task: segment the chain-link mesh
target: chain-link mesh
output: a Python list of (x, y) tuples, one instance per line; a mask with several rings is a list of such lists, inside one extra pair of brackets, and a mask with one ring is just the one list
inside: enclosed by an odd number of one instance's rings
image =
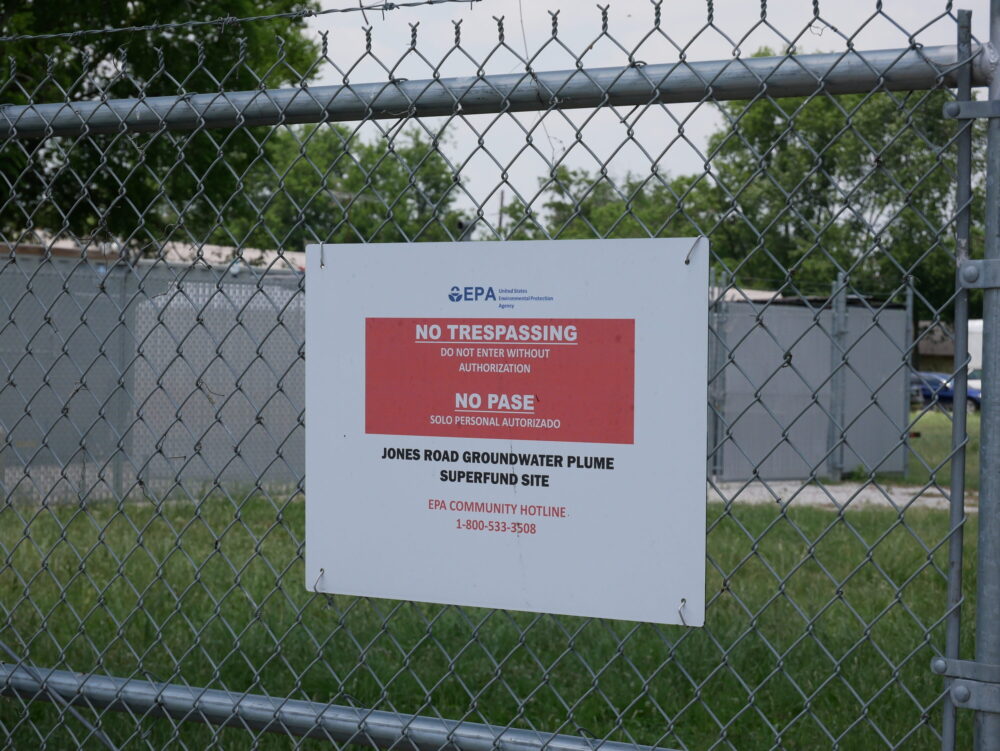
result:
[[(296, 14), (179, 28), (135, 25), (125, 33), (6, 38), (7, 69), (0, 77), (2, 263), (0, 267), (0, 521), (2, 640), (6, 658), (0, 728), (7, 747), (233, 747), (354, 742), (393, 748), (445, 748), (473, 723), (579, 737), (595, 748), (608, 741), (673, 748), (936, 748), (941, 742), (943, 684), (927, 665), (945, 649), (952, 458), (950, 390), (914, 376), (919, 371), (952, 371), (958, 125), (941, 117), (961, 60), (922, 42), (953, 44), (956, 20), (949, 3), (907, 25), (875, 3), (848, 28), (829, 21), (819, 3), (785, 15), (762, 2), (758, 21), (734, 35), (710, 2), (689, 38), (675, 36), (668, 6), (650, 3), (638, 34), (609, 8), (597, 7), (584, 35), (553, 13), (545, 40), (532, 50), (514, 19), (490, 19), (485, 1), (452, 27), (450, 39), (424, 39), (416, 23), (402, 48), (382, 47), (372, 26), (359, 30), (360, 52), (309, 32)], [(709, 470), (707, 626), (698, 629), (310, 594), (303, 585), (305, 243), (701, 235), (712, 241)], [(255, 723), (231, 713), (227, 729), (205, 703), (182, 708), (94, 698), (102, 675), (224, 693), (359, 709), (353, 736), (279, 717)], [(81, 681), (66, 703), (45, 683), (50, 670), (71, 672)], [(852, 52), (876, 31), (891, 50), (875, 63)], [(412, 715), (458, 723), (419, 741)], [(378, 710), (403, 717), (395, 740), (376, 735)], [(970, 449), (977, 441), (977, 398), (969, 394)], [(726, 58), (708, 67), (697, 64), (721, 44)], [(582, 107), (575, 86), (605, 94)], [(617, 89), (635, 79), (646, 88), (624, 97)], [(829, 54), (819, 75), (809, 61), (812, 52)], [(554, 90), (545, 71), (568, 71)]]

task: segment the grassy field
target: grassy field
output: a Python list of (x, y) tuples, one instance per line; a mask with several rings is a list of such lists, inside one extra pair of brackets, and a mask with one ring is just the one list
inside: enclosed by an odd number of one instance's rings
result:
[[(698, 629), (312, 595), (304, 587), (301, 556), (303, 505), (299, 498), (279, 505), (254, 495), (238, 503), (217, 497), (203, 502), (55, 508), (10, 505), (0, 509), (0, 601), (4, 610), (3, 640), (34, 664), (425, 714), (685, 748), (816, 749), (938, 748), (940, 680), (927, 666), (943, 642), (945, 513), (923, 510), (901, 516), (878, 508), (838, 514), (824, 510), (709, 506), (708, 626)], [(100, 725), (121, 747), (247, 748), (252, 742), (247, 732), (107, 712)], [(47, 703), (0, 700), (0, 741), (17, 748), (70, 748), (80, 727)], [(260, 748), (288, 748), (293, 743), (280, 736), (262, 736)], [(966, 532), (968, 561), (975, 561), (973, 518)], [(970, 717), (963, 717), (961, 747), (968, 747)], [(974, 572), (967, 570), (966, 590), (974, 592)], [(381, 555), (376, 536), (370, 554)]]
[[(919, 437), (910, 437), (911, 452), (906, 479), (907, 484), (920, 485), (935, 484), (946, 490), (950, 488), (951, 474), (951, 449), (952, 415), (940, 410), (932, 410), (921, 416), (915, 412), (911, 414), (911, 419), (916, 421), (912, 431), (919, 433)], [(966, 447), (966, 488), (970, 491), (979, 491), (979, 449), (980, 417), (978, 413), (972, 413), (968, 415), (967, 428), (969, 441)]]

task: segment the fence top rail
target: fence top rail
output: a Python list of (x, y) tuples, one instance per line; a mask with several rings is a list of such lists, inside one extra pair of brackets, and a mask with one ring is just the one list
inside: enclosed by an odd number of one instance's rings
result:
[[(268, 89), (204, 94), (97, 100), (22, 105), (0, 104), (0, 137), (8, 139), (244, 127), (411, 117), (448, 116), (522, 111), (748, 99), (758, 96), (783, 97), (929, 89), (950, 83), (959, 60), (956, 45), (928, 47), (731, 59), (511, 74)], [(988, 70), (976, 64), (973, 85), (987, 85)]]
[(45, 700), (178, 717), (190, 721), (258, 729), (290, 735), (312, 737), (385, 749), (409, 748), (418, 751), (438, 751), (442, 749), (461, 749), (465, 751), (670, 751), (668, 749), (615, 741), (452, 720), (251, 694), (236, 694), (223, 690), (199, 688), (93, 674), (80, 674), (19, 664), (2, 663), (0, 667), (0, 694), (25, 696)]

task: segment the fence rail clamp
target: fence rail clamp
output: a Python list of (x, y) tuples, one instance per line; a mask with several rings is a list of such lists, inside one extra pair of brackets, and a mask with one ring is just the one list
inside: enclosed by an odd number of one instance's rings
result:
[(976, 259), (963, 261), (958, 267), (958, 281), (961, 286), (968, 289), (991, 289), (1000, 288), (1000, 259)]
[(969, 661), (937, 657), (932, 660), (931, 667), (932, 671), (944, 677), (952, 679), (948, 689), (951, 698), (955, 706), (985, 712), (1000, 713), (1000, 666)]
[(1000, 100), (986, 100), (982, 101), (955, 101), (947, 102), (943, 107), (943, 116), (951, 119), (971, 119), (1000, 117)]

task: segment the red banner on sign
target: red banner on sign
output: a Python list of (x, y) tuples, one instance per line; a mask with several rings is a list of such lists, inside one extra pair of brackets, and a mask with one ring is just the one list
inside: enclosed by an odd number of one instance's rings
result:
[(563, 441), (633, 444), (635, 335), (633, 319), (450, 319), (368, 318), (366, 322), (366, 433), (379, 434)]

